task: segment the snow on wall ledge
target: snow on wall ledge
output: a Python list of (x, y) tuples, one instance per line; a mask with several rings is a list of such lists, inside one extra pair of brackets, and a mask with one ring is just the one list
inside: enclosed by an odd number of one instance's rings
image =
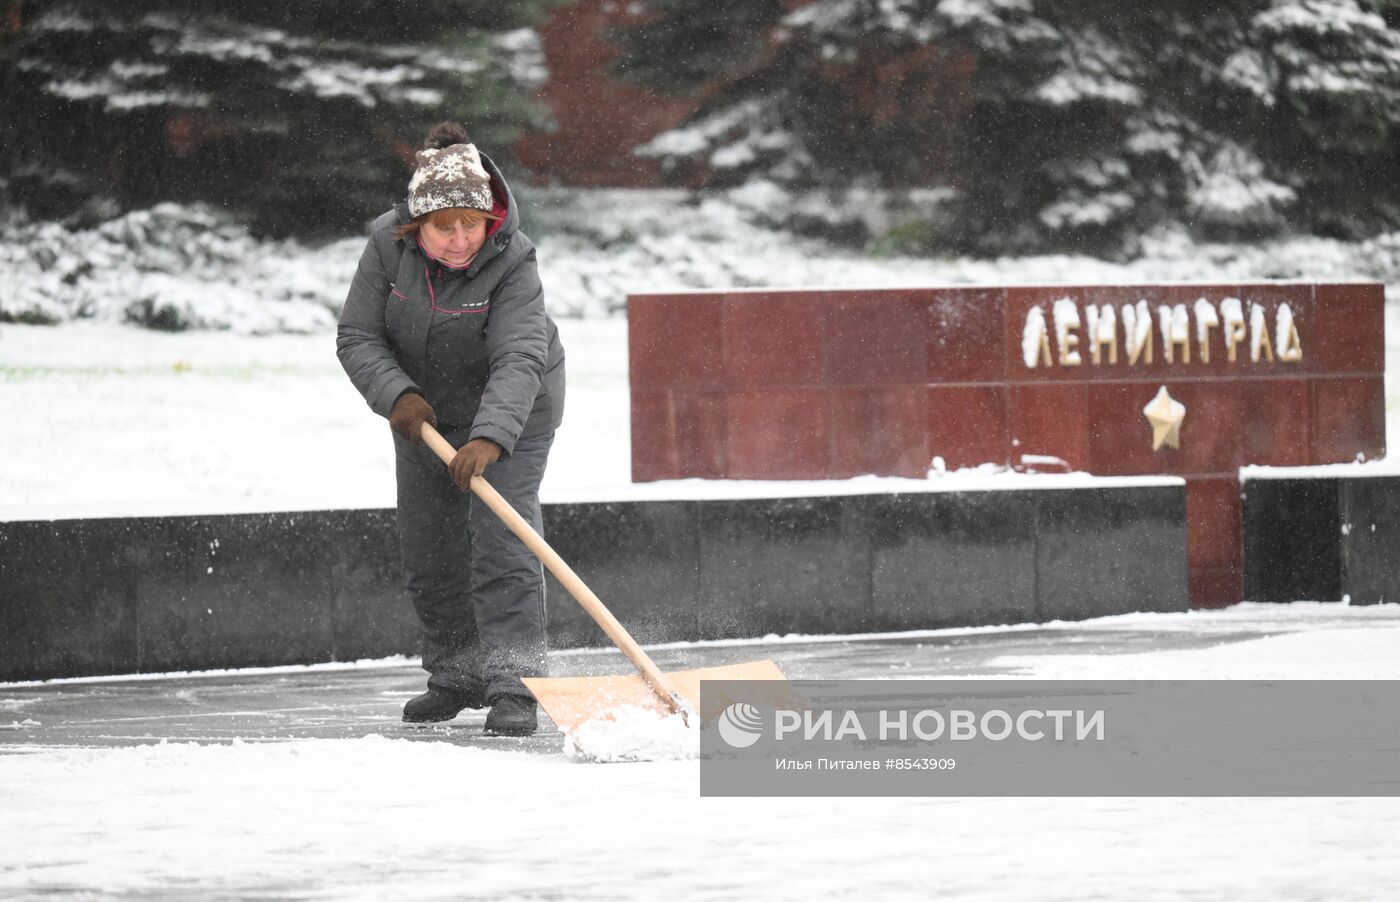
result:
[[(784, 481), (746, 480), (681, 480), (623, 485), (543, 489), (540, 496), (544, 504), (587, 503), (768, 499), (883, 494), (1016, 491), (1185, 485), (1183, 479), (1167, 476), (1099, 477), (1080, 472), (1066, 473), (1015, 472), (992, 466), (939, 473), (932, 471), (927, 479), (864, 476), (845, 480)], [(176, 501), (123, 501), (100, 504), (82, 502), (0, 505), (0, 522), (124, 518), (306, 512), (353, 509), (376, 509), (384, 506), (383, 498), (374, 494), (351, 499), (344, 493), (334, 497), (230, 498)]]
[[(550, 542), (640, 641), (649, 643), (796, 633), (835, 634), (1077, 619), (1134, 611), (1178, 611), (1186, 609), (1186, 496), (1182, 484), (1086, 484), (1076, 488), (943, 492), (858, 493), (824, 496), (556, 504), (545, 507)], [(225, 515), (0, 522), (0, 679), (10, 680), (353, 660), (414, 652), (417, 626), (404, 590), (392, 509), (361, 509)], [(553, 647), (599, 646), (603, 634), (556, 583), (549, 588), (549, 631)]]
[[(1238, 470), (1245, 465), (1295, 466), (1345, 462), (1384, 456), (1384, 285), (1368, 282), (1256, 282), (1131, 285), (1028, 285), (813, 291), (755, 291), (634, 294), (628, 300), (633, 470), (636, 481), (683, 479), (829, 479), (862, 473), (921, 478), (936, 458), (951, 468), (993, 465), (1019, 468), (1028, 460), (1062, 460), (1064, 468), (1103, 476), (1176, 475), (1185, 478), (1191, 515), (1188, 545), (1192, 601), (1199, 605), (1234, 603), (1243, 597)], [(1186, 411), (1175, 432), (1149, 420), (1143, 411), (1163, 387)]]

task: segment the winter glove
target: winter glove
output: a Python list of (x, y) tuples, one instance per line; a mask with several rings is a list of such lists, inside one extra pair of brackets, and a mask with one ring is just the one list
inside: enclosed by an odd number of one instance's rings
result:
[(485, 467), (499, 459), (502, 453), (502, 448), (490, 439), (478, 438), (470, 441), (459, 449), (449, 467), (453, 481), (462, 491), (469, 491), (471, 478), (482, 475)]
[(423, 424), (427, 423), (435, 427), (437, 423), (433, 409), (423, 397), (415, 392), (409, 391), (401, 395), (394, 404), (389, 416), (389, 422), (392, 430), (414, 443), (422, 443), (421, 431)]

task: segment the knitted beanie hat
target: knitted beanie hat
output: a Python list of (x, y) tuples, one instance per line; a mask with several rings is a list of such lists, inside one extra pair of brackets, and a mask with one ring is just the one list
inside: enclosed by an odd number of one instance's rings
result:
[(408, 206), (410, 215), (415, 218), (434, 211), (449, 208), (468, 208), (480, 211), (494, 219), (500, 218), (493, 213), (493, 197), (489, 177), (482, 164), (477, 148), (472, 144), (454, 144), (447, 147), (421, 150), (416, 153), (417, 167), (408, 187)]

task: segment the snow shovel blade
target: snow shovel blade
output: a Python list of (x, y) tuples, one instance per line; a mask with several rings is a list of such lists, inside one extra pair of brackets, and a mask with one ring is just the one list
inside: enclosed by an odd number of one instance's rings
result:
[[(613, 714), (625, 708), (634, 707), (656, 711), (660, 716), (670, 713), (653, 688), (638, 674), (593, 677), (524, 678), (523, 681), (555, 724), (565, 733), (572, 733), (587, 721), (613, 719)], [(700, 680), (762, 680), (775, 681), (773, 697), (780, 702), (792, 694), (785, 677), (773, 661), (763, 660), (751, 662), (665, 673), (666, 681), (705, 722), (717, 717), (726, 705), (707, 692), (705, 710), (700, 705)]]

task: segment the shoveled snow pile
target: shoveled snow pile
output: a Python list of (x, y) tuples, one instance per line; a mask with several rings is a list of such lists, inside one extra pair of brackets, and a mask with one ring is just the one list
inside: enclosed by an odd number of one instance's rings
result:
[(589, 720), (573, 731), (565, 733), (564, 753), (570, 760), (591, 763), (685, 760), (699, 757), (699, 726), (697, 720), (688, 725), (680, 715), (664, 713), (636, 706), (626, 706), (610, 713), (611, 717), (601, 717)]

